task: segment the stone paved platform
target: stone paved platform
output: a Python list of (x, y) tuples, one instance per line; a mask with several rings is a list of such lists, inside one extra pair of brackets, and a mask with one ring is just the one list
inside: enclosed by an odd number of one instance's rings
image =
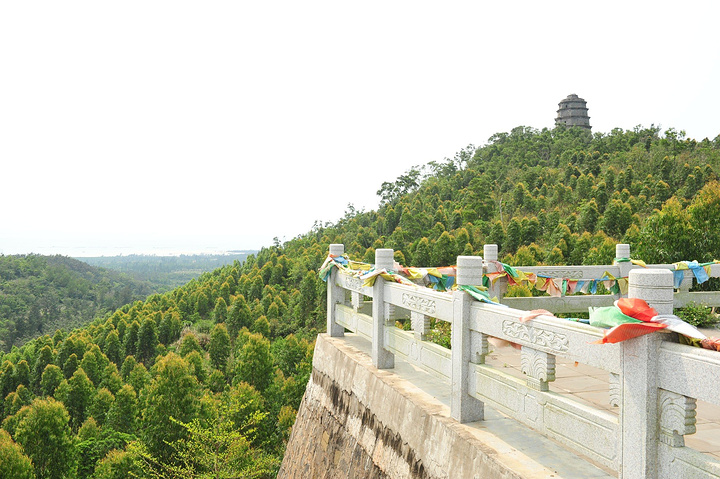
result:
[[(515, 450), (555, 472), (558, 477), (616, 477), (612, 472), (601, 466), (579, 459), (576, 455), (550, 439), (538, 434), (521, 424), (486, 406), (486, 421), (466, 424), (481, 434), (489, 433), (498, 439), (499, 446)], [(608, 373), (602, 370), (558, 358), (556, 366), (556, 380), (550, 383), (550, 390), (616, 415), (619, 409), (610, 405)], [(687, 446), (720, 459), (720, 406), (698, 401), (697, 410), (697, 433), (685, 436)], [(450, 409), (450, 387), (414, 366), (397, 358), (394, 372), (435, 398)], [(520, 368), (520, 351), (511, 347), (494, 348), (486, 359), (487, 363), (504, 370), (509, 374), (521, 378), (525, 377)], [(354, 347), (369, 354), (371, 343), (353, 333), (346, 333), (345, 340)], [(710, 336), (720, 336), (720, 330), (704, 330)]]
[[(612, 471), (593, 463), (514, 420), (486, 406), (485, 413), (485, 420), (463, 424), (463, 427), (496, 454), (502, 457), (504, 462), (516, 465), (517, 477), (530, 478), (578, 479), (612, 478), (617, 477)], [(430, 402), (436, 402), (442, 415), (450, 417), (450, 386), (419, 368), (396, 357), (394, 369), (382, 370), (396, 374), (418, 392), (427, 395)], [(370, 342), (354, 333), (346, 333), (343, 342), (369, 356), (370, 352)], [(330, 338), (336, 340), (342, 338)]]

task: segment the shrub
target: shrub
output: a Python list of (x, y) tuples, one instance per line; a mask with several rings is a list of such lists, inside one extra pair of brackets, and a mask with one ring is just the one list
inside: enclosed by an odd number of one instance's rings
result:
[(717, 314), (714, 313), (712, 309), (706, 306), (693, 303), (690, 303), (683, 308), (676, 310), (676, 314), (682, 319), (693, 326), (700, 327), (714, 327), (720, 321)]
[(431, 322), (431, 329), (427, 335), (427, 340), (449, 349), (451, 348), (451, 325), (449, 322), (441, 321), (437, 321), (433, 319)]

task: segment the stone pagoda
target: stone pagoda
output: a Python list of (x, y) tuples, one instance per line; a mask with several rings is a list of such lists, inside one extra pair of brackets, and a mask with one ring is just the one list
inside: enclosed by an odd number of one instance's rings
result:
[(591, 126), (589, 121), (588, 110), (586, 106), (586, 101), (575, 94), (571, 94), (559, 103), (558, 115), (555, 121), (556, 125), (564, 124), (568, 127), (577, 126), (591, 131)]

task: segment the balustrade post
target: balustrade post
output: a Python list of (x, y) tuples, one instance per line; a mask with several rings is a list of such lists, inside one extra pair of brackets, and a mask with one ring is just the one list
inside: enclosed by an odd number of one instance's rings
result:
[[(394, 368), (394, 354), (390, 353), (385, 347), (385, 334), (384, 336), (386, 322), (389, 318), (391, 308), (385, 308), (384, 291), (385, 281), (382, 277), (378, 276), (373, 287), (373, 297), (372, 310), (373, 320), (371, 356), (373, 365), (379, 369), (389, 369)], [(392, 270), (394, 266), (394, 253), (393, 249), (387, 249), (376, 249), (375, 254), (375, 269), (379, 270), (383, 269)]]
[[(620, 414), (622, 443), (621, 448), (621, 477), (628, 479), (649, 479), (658, 477), (658, 442), (660, 438), (660, 419), (658, 411), (659, 390), (658, 385), (658, 352), (663, 333), (656, 332), (621, 342), (622, 358), (622, 408)], [(634, 269), (629, 272), (629, 297), (643, 299), (660, 314), (671, 314), (673, 310), (673, 275), (669, 270), (651, 269)]]
[[(616, 244), (616, 250), (615, 257), (616, 259), (623, 258), (630, 258), (630, 244)], [(628, 277), (629, 273), (636, 266), (629, 262), (623, 262), (619, 263), (615, 262), (614, 263), (619, 269), (620, 273), (619, 277)], [(622, 296), (622, 293), (619, 294)]]
[[(341, 287), (337, 285), (337, 278), (338, 272), (337, 268), (332, 267), (327, 283), (327, 333), (332, 337), (340, 337), (344, 336), (344, 327), (336, 323), (336, 314), (335, 305), (345, 303), (345, 290)], [(329, 254), (335, 256), (340, 256), (344, 254), (344, 244), (331, 244), (329, 247)]]
[[(491, 261), (498, 262), (498, 245), (494, 244), (485, 244), (483, 247), (483, 255), (485, 262), (485, 271), (488, 273), (498, 272), (498, 268), (494, 263), (490, 263)], [(491, 298), (497, 298), (497, 302), (501, 302), (503, 296), (507, 290), (507, 279), (503, 277), (490, 284), (488, 293)]]
[(693, 285), (693, 279), (694, 277), (690, 271), (685, 271), (683, 279), (680, 284), (678, 288), (678, 292), (683, 293), (689, 293), (691, 288)]
[[(621, 376), (619, 374), (609, 373), (609, 378), (610, 404), (615, 407), (621, 406), (622, 390)], [(616, 251), (615, 256), (616, 260), (622, 258), (630, 258), (631, 253), (629, 244), (616, 244)], [(630, 272), (635, 266), (629, 262), (620, 262), (614, 261), (613, 264), (617, 266), (620, 272), (619, 277), (629, 277)], [(627, 296), (620, 293), (619, 297)]]
[[(472, 350), (470, 326), (472, 299), (468, 294), (462, 291), (455, 291), (453, 299), (453, 317), (451, 335), (452, 368), (451, 385), (452, 389), (451, 408), (451, 416), (461, 423), (484, 420), (484, 403), (472, 395), (469, 387), (470, 363), (477, 361), (478, 355), (474, 354)], [(457, 274), (456, 281), (458, 285), (465, 285), (478, 286), (482, 283), (483, 263), (482, 257), (476, 256), (457, 256)]]

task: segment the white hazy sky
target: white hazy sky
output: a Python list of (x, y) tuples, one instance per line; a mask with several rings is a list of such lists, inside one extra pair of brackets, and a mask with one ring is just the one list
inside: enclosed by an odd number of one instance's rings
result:
[(337, 221), (351, 202), (358, 209), (375, 209), (378, 187), (416, 165), (442, 160), (469, 144), (483, 145), (492, 134), (519, 126), (552, 127), (559, 101), (572, 92), (587, 100), (594, 132), (652, 124), (682, 129), (698, 140), (720, 135), (720, 3), (714, 0), (677, 2), (589, 1), (556, 2), (294, 1), (67, 1), (0, 2), (0, 252), (81, 255), (147, 252), (254, 249), (307, 232), (316, 220)]

